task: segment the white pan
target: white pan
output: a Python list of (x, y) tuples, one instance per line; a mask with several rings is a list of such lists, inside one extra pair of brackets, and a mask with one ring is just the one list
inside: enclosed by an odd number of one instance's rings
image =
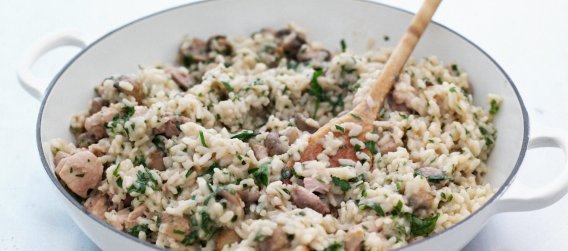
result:
[[(88, 213), (83, 207), (63, 186), (55, 176), (49, 148), (46, 142), (57, 137), (73, 140), (68, 128), (71, 115), (87, 109), (87, 101), (94, 95), (93, 87), (110, 74), (134, 72), (139, 64), (151, 65), (157, 63), (174, 61), (178, 45), (183, 35), (189, 34), (200, 37), (206, 37), (217, 34), (245, 35), (264, 27), (281, 27), (292, 21), (305, 28), (310, 40), (321, 41), (326, 47), (337, 48), (340, 39), (346, 39), (351, 49), (361, 52), (366, 49), (369, 38), (374, 38), (378, 46), (394, 46), (405, 30), (413, 14), (402, 10), (371, 2), (347, 0), (216, 0), (180, 6), (145, 17), (117, 29), (93, 42), (87, 41), (75, 33), (61, 33), (46, 37), (30, 49), (22, 61), (18, 74), (22, 86), (32, 95), (42, 101), (37, 123), (37, 145), (46, 173), (53, 182), (62, 202), (67, 205), (69, 214), (84, 232), (103, 250), (150, 250), (159, 248), (115, 229)], [(436, 55), (446, 63), (456, 62), (467, 71), (474, 86), (476, 104), (486, 104), (487, 93), (495, 93), (504, 96), (504, 102), (495, 122), (498, 129), (498, 139), (489, 161), (488, 182), (497, 189), (496, 193), (485, 205), (462, 221), (442, 232), (407, 246), (401, 250), (456, 250), (467, 244), (481, 229), (491, 216), (503, 212), (535, 210), (548, 206), (559, 200), (568, 190), (568, 168), (566, 164), (557, 178), (542, 185), (522, 192), (507, 191), (521, 165), (527, 149), (542, 147), (558, 147), (567, 152), (568, 134), (555, 130), (549, 130), (529, 135), (529, 120), (522, 100), (512, 81), (494, 60), (477, 46), (462, 36), (440, 24), (434, 23), (429, 26), (412, 57)], [(50, 82), (37, 79), (31, 74), (30, 67), (39, 57), (58, 47), (70, 45), (84, 49), (66, 65)], [(391, 38), (387, 43), (383, 38), (386, 34)], [(523, 168), (538, 168), (527, 166)]]

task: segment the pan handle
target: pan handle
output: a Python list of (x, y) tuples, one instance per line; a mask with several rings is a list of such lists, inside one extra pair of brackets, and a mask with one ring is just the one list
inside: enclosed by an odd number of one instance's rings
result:
[(546, 128), (546, 130), (539, 130), (539, 133), (529, 139), (528, 149), (532, 149), (546, 147), (551, 147), (560, 148), (564, 154), (564, 161), (561, 172), (552, 180), (548, 183), (538, 188), (518, 187), (505, 193), (496, 203), (496, 212), (511, 212), (530, 211), (544, 208), (553, 204), (562, 198), (568, 191), (568, 132), (563, 130)]
[(59, 47), (66, 46), (75, 46), (84, 49), (88, 44), (80, 33), (72, 31), (65, 31), (52, 34), (45, 37), (33, 44), (24, 54), (17, 68), (17, 73), (18, 79), (22, 87), (32, 96), (38, 100), (42, 99), (44, 91), (50, 80), (35, 76), (30, 69), (36, 61), (48, 52)]

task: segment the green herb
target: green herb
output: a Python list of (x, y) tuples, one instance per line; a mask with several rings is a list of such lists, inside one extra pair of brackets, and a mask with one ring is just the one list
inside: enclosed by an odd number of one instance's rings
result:
[(255, 169), (251, 169), (250, 173), (252, 174), (255, 180), (255, 183), (259, 184), (257, 185), (262, 185), (267, 186), (269, 182), (269, 167), (267, 163), (265, 163), (261, 165), (260, 168)]
[(190, 177), (193, 172), (193, 169), (192, 171), (191, 169), (187, 171), (185, 175), (185, 177)]
[(408, 115), (403, 113), (400, 113), (399, 111), (399, 116), (403, 119), (408, 119)]
[(184, 237), (184, 239), (180, 242), (186, 246), (188, 246), (193, 245), (196, 240), (197, 240), (198, 236), (198, 230), (194, 230)]
[(181, 230), (176, 229), (175, 228), (173, 232), (176, 234), (183, 235), (185, 235), (185, 232)]
[(362, 117), (356, 114), (352, 113), (350, 113), (351, 116), (358, 120), (362, 120)]
[(366, 148), (374, 155), (378, 153), (377, 146), (376, 148), (376, 143), (373, 141), (366, 141), (365, 144)]
[(239, 139), (244, 142), (246, 142), (250, 139), (254, 137), (259, 134), (259, 133), (252, 131), (245, 131), (241, 132), (232, 136), (231, 139)]
[(77, 177), (81, 177), (81, 178), (85, 176), (85, 173), (81, 173), (74, 175)]
[(441, 195), (442, 200), (445, 202), (451, 202), (453, 199), (453, 195), (451, 194), (446, 195), (446, 193), (442, 192)]
[(391, 39), (390, 38), (388, 35), (384, 35), (383, 37), (384, 41), (388, 41), (387, 42)]
[(452, 87), (448, 90), (451, 91), (449, 92), (456, 93), (456, 88), (455, 87)]
[(116, 179), (116, 183), (118, 187), (122, 188), (123, 181), (122, 178), (121, 179), (120, 177)]
[(482, 135), (486, 135), (487, 133), (487, 129), (486, 129), (483, 127), (479, 127), (479, 130)]
[(152, 142), (158, 149), (165, 152), (166, 151), (165, 142), (165, 137), (160, 135), (153, 137)]
[(455, 75), (460, 75), (460, 71), (457, 65), (456, 64), (452, 64), (451, 67), (451, 68)]
[(490, 102), (490, 108), (489, 112), (491, 115), (495, 115), (499, 110), (500, 109), (499, 105), (496, 100), (492, 99)]
[(493, 141), (490, 137), (486, 137), (485, 139), (487, 147), (488, 146), (489, 146), (495, 143)]
[(383, 209), (380, 204), (376, 203), (374, 203), (370, 205), (364, 204), (362, 204), (358, 207), (362, 210), (371, 209), (377, 214), (384, 217), (386, 215)]
[(187, 55), (184, 55), (183, 60), (183, 65), (187, 67), (188, 67), (195, 63), (195, 62), (191, 54)]
[(157, 181), (152, 175), (148, 169), (143, 170), (145, 171), (138, 171), (137, 174), (137, 179), (133, 185), (128, 189), (128, 193), (136, 192), (142, 194), (144, 194), (147, 186), (151, 187), (154, 190), (158, 189), (157, 188)]
[(233, 88), (228, 82), (222, 81), (221, 82), (224, 86), (228, 92), (232, 92), (233, 90)]
[(127, 232), (130, 234), (138, 238), (140, 232), (145, 232), (147, 237), (151, 234), (151, 230), (148, 228), (148, 224), (140, 224), (142, 225), (137, 225), (132, 228)]
[(345, 52), (347, 47), (346, 43), (344, 39), (341, 39), (340, 44), (342, 53), (343, 52)]
[(439, 84), (442, 84), (443, 82), (441, 78), (439, 77), (437, 77), (436, 80)]
[(266, 236), (259, 234), (258, 234), (254, 237), (254, 241), (259, 242), (259, 241), (263, 241), (266, 237)]
[(124, 115), (122, 117), (123, 120), (125, 121), (129, 120), (134, 113), (135, 112), (135, 108), (134, 107), (126, 106), (122, 108)]
[(439, 216), (439, 214), (435, 214), (437, 215), (427, 218), (421, 219), (413, 215), (411, 217), (411, 233), (416, 236), (426, 236), (430, 234), (434, 229), (436, 225), (437, 220)]
[(361, 146), (357, 144), (354, 145), (354, 150), (356, 151), (360, 151), (361, 150)]
[(341, 126), (337, 125), (335, 125), (335, 127), (337, 130), (343, 132), (341, 133), (345, 133), (345, 129)]
[(312, 76), (310, 83), (310, 87), (308, 93), (313, 96), (316, 97), (316, 102), (314, 112), (312, 117), (315, 117), (319, 108), (320, 104), (320, 102), (326, 100), (326, 97), (323, 89), (319, 83), (317, 78), (323, 74), (323, 70), (320, 68), (316, 68)]
[(72, 173), (73, 173), (74, 169), (73, 171), (73, 167), (70, 167), (70, 168), (69, 172)]
[(142, 165), (142, 166), (146, 167), (146, 161), (144, 155), (137, 155), (139, 156), (135, 156), (135, 158), (133, 162), (133, 165), (136, 166)]
[(331, 111), (334, 116), (336, 116), (339, 112), (344, 110), (344, 106), (343, 97), (340, 95), (336, 100), (336, 101), (331, 103)]
[(207, 143), (206, 143), (204, 135), (202, 131), (200, 129), (199, 134), (199, 135), (201, 143), (204, 147), (208, 147)]
[(325, 247), (324, 251), (337, 251), (342, 249), (343, 248), (343, 244), (338, 242), (334, 242), (326, 248)]
[(219, 168), (220, 168), (220, 165), (216, 162), (214, 162), (206, 171), (206, 172), (201, 175), (203, 175), (210, 174), (208, 175), (213, 175), (214, 171), (214, 169)]
[(393, 210), (393, 215), (400, 215), (402, 213), (402, 209), (403, 205), (402, 201), (399, 200)]
[(204, 211), (202, 211), (201, 214), (201, 229), (207, 234), (211, 234), (215, 232), (216, 230), (216, 226), (215, 226), (213, 221), (210, 217), (208, 213)]
[(349, 182), (336, 177), (332, 176), (332, 183), (336, 186), (338, 187), (344, 192), (348, 191), (351, 187), (350, 183)]
[(431, 182), (438, 183), (445, 180), (448, 180), (450, 177), (442, 173), (443, 174), (431, 175), (425, 175), (421, 169), (415, 171), (415, 174), (418, 175), (428, 178), (426, 179)]

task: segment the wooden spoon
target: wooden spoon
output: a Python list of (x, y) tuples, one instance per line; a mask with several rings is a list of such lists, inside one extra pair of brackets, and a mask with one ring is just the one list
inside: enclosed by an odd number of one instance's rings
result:
[[(365, 134), (373, 130), (373, 123), (384, 102), (385, 97), (389, 93), (404, 65), (410, 56), (421, 36), (429, 23), (441, 0), (425, 0), (419, 11), (412, 20), (410, 25), (380, 73), (379, 77), (373, 84), (367, 97), (349, 112), (340, 117), (333, 119), (323, 126), (310, 136), (307, 147), (301, 154), (300, 162), (318, 159), (317, 155), (321, 153), (324, 149), (322, 143), (325, 135), (338, 125), (348, 122), (356, 123), (362, 127), (361, 133), (356, 137), (365, 142)], [(350, 138), (347, 131), (343, 132), (337, 132), (337, 128), (334, 133), (338, 137), (342, 137), (345, 143), (337, 152), (336, 155), (330, 158), (330, 166), (334, 167), (339, 166), (339, 159), (348, 159), (357, 160), (356, 151), (350, 142)], [(289, 167), (293, 164), (294, 160), (290, 160)], [(368, 153), (368, 149), (363, 150)]]

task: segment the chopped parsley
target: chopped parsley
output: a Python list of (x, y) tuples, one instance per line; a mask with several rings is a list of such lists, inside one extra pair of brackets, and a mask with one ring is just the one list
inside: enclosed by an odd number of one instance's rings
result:
[(192, 171), (191, 169), (187, 171), (185, 175), (185, 177), (190, 177), (193, 172), (193, 169)]
[(128, 189), (128, 193), (130, 193), (135, 192), (140, 194), (144, 194), (147, 186), (155, 190), (157, 189), (157, 181), (152, 175), (149, 170), (145, 168), (144, 171), (138, 171), (137, 174), (137, 179), (133, 185)]
[(456, 88), (455, 87), (452, 87), (448, 90), (451, 91), (449, 92), (456, 93)]
[(223, 81), (221, 82), (225, 88), (228, 92), (232, 92), (234, 90), (233, 87), (227, 82)]
[(255, 180), (255, 184), (256, 183), (259, 185), (267, 186), (269, 182), (269, 176), (270, 176), (268, 163), (264, 163), (258, 168), (252, 169), (248, 172), (251, 174), (252, 174)]
[(358, 120), (362, 120), (362, 117), (356, 114), (352, 113), (349, 114), (354, 118)]
[(132, 165), (137, 166), (141, 165), (145, 167), (148, 165), (146, 165), (146, 161), (144, 155), (137, 155), (139, 156), (135, 156), (135, 158)]
[(147, 234), (145, 235), (149, 237), (150, 233), (151, 235), (151, 231), (148, 227), (148, 224), (140, 224), (142, 225), (137, 225), (132, 228), (127, 232), (130, 234), (138, 238), (140, 232), (143, 232)]
[(347, 47), (346, 43), (344, 39), (341, 39), (340, 44), (342, 53), (343, 52), (345, 52)]
[(281, 172), (281, 178), (282, 180), (286, 180), (290, 179), (293, 175), (291, 171), (287, 168), (283, 168)]
[(490, 108), (489, 113), (492, 115), (494, 115), (499, 111), (500, 107), (496, 100), (494, 99), (493, 98), (490, 102)]
[(77, 177), (81, 177), (81, 178), (85, 176), (85, 173), (79, 173), (74, 175)]
[(442, 181), (450, 179), (448, 176), (442, 173), (443, 174), (428, 175), (428, 176), (424, 174), (422, 170), (421, 171), (420, 169), (415, 171), (415, 175), (419, 175), (424, 177), (428, 179), (427, 180), (431, 182), (438, 183)]
[(366, 148), (374, 155), (378, 153), (377, 146), (376, 148), (376, 143), (373, 141), (366, 141), (365, 144)]
[(338, 242), (334, 242), (326, 248), (325, 247), (324, 251), (337, 251), (342, 250), (343, 246), (343, 244)]
[(411, 233), (416, 236), (426, 236), (430, 234), (434, 229), (436, 225), (437, 220), (439, 216), (439, 213), (434, 216), (422, 219), (419, 218), (413, 215), (410, 217), (411, 229)]
[(314, 112), (312, 116), (313, 117), (315, 117), (319, 108), (321, 102), (326, 100), (326, 96), (323, 89), (319, 83), (317, 78), (323, 74), (323, 70), (320, 68), (316, 68), (312, 76), (310, 83), (310, 87), (308, 93), (313, 96), (316, 97), (316, 102)]
[(460, 75), (460, 71), (457, 65), (456, 64), (452, 64), (451, 67), (452, 70), (454, 74), (459, 76)]
[(332, 183), (336, 186), (338, 187), (344, 192), (348, 191), (351, 187), (350, 183), (349, 182), (336, 177), (332, 176)]
[(165, 142), (165, 137), (160, 135), (156, 135), (158, 136), (153, 137), (152, 142), (156, 147), (157, 148), (162, 151), (166, 151)]
[(232, 136), (231, 139), (239, 139), (244, 142), (246, 142), (250, 139), (254, 137), (259, 134), (258, 132), (250, 131), (243, 131), (239, 133)]
[(384, 217), (386, 215), (383, 209), (380, 204), (376, 203), (372, 203), (374, 204), (362, 204), (358, 207), (362, 210), (372, 209), (377, 214)]
[(186, 246), (193, 245), (198, 238), (198, 234), (199, 234), (198, 230), (194, 230), (184, 237), (184, 239), (180, 242)]
[(202, 131), (200, 129), (199, 134), (199, 136), (201, 143), (204, 147), (208, 147), (207, 143), (206, 143), (204, 135)]
[(447, 194), (443, 192), (441, 194), (442, 201), (447, 202), (451, 202), (453, 199), (453, 195), (451, 194)]
[(343, 127), (339, 125), (335, 125), (335, 127), (337, 130), (343, 132), (341, 133), (345, 133), (345, 131), (344, 127)]
[(401, 200), (399, 200), (393, 210), (392, 214), (395, 215), (399, 215), (403, 212), (402, 211), (403, 204)]
[(185, 235), (185, 232), (182, 230), (174, 229), (174, 231), (172, 231), (176, 234), (183, 235)]

